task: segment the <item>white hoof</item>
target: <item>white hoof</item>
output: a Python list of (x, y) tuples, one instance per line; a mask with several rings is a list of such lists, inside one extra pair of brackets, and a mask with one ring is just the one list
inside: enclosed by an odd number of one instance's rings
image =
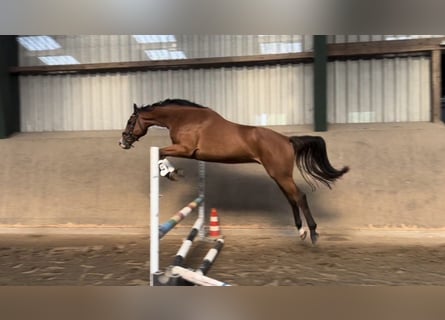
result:
[(299, 229), (299, 233), (300, 237), (301, 240), (305, 240), (306, 236), (307, 236), (307, 232), (304, 228), (300, 228), (302, 229)]

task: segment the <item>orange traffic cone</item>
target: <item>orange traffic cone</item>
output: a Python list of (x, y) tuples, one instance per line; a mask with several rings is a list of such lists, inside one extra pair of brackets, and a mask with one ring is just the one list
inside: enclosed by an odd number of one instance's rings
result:
[(212, 238), (219, 238), (221, 237), (221, 233), (218, 215), (216, 210), (217, 209), (213, 208), (211, 210), (210, 220), (209, 231), (209, 237)]

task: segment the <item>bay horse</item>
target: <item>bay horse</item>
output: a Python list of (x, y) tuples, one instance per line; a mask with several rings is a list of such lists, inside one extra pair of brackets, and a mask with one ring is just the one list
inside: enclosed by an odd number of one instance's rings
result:
[[(306, 196), (296, 185), (293, 179), (294, 162), (303, 177), (314, 191), (319, 181), (328, 187), (350, 169), (346, 166), (339, 170), (335, 169), (329, 162), (324, 139), (319, 136), (293, 136), (289, 137), (267, 128), (237, 124), (227, 120), (211, 109), (189, 101), (180, 99), (168, 99), (140, 108), (134, 103), (134, 110), (128, 121), (119, 143), (123, 149), (130, 149), (135, 141), (145, 135), (151, 126), (158, 126), (168, 128), (172, 145), (160, 149), (160, 158), (173, 157), (180, 157), (212, 162), (227, 163), (256, 163), (261, 164), (269, 175), (277, 184), (286, 197), (291, 206), (296, 227), (302, 240), (306, 238), (307, 233), (303, 227), (298, 209), (301, 209), (309, 227), (311, 240), (314, 245), (317, 241), (319, 236), (316, 230), (317, 225), (310, 211)], [(177, 171), (171, 169), (167, 177), (173, 180), (177, 177)]]

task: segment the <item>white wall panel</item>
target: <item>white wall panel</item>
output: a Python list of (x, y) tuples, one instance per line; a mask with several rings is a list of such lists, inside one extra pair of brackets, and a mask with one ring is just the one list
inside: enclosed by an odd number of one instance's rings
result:
[(328, 38), (328, 43), (342, 43), (359, 42), (380, 41), (389, 40), (387, 41), (394, 40), (400, 40), (417, 39), (428, 38), (441, 37), (444, 35), (329, 35)]
[(430, 93), (430, 59), (426, 57), (403, 57), (397, 58), (362, 60), (336, 61), (328, 63), (328, 122), (333, 123), (384, 122), (396, 122), (429, 121), (430, 117), (431, 100)]
[(278, 125), (312, 123), (313, 114), (312, 89), (312, 65), (307, 64), (235, 68), (139, 72), (120, 74), (76, 75), (20, 76), (22, 132), (43, 131), (86, 130), (99, 130), (122, 129), (132, 110), (133, 101), (139, 105), (152, 103), (169, 98), (185, 98), (210, 107), (220, 113), (229, 120), (245, 124)]

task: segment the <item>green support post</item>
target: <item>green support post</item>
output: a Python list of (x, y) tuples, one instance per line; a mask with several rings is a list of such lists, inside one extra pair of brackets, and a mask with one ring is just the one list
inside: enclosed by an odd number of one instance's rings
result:
[(0, 139), (6, 138), (13, 133), (20, 131), (19, 81), (18, 80), (18, 76), (9, 74), (9, 66), (18, 66), (18, 48), (16, 38), (15, 36), (7, 35), (2, 35), (0, 38)]
[(314, 47), (314, 131), (327, 131), (327, 55), (327, 35), (314, 35), (313, 39)]

